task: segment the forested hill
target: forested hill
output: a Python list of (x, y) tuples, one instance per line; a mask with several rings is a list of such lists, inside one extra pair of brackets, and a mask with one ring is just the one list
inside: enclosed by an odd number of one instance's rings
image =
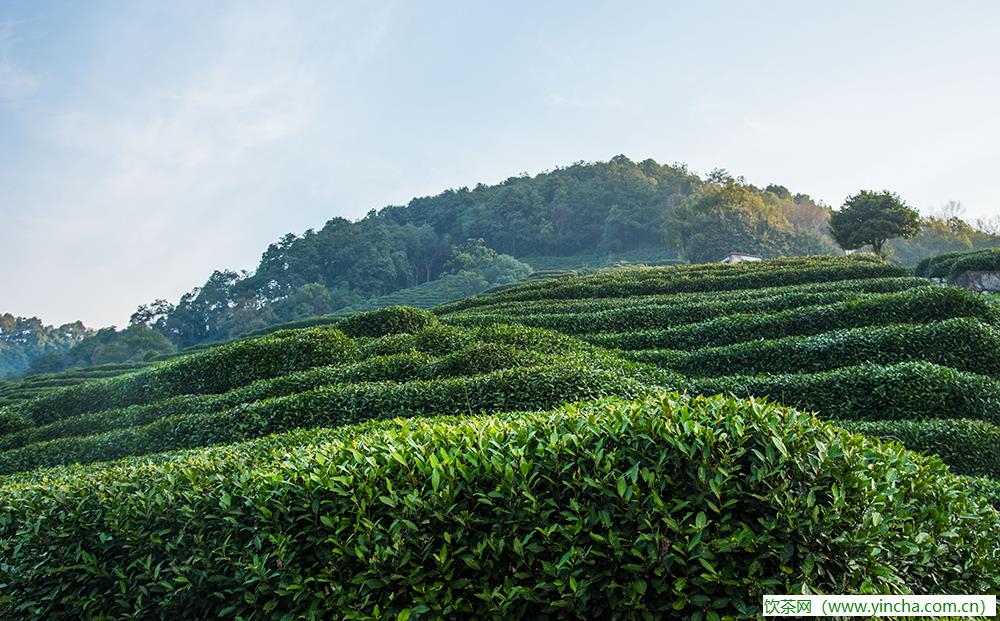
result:
[(0, 313), (0, 378), (25, 371), (33, 361), (44, 355), (67, 350), (91, 333), (80, 321), (59, 326), (46, 325), (37, 317), (21, 317), (6, 313)]
[(499, 184), (447, 190), (435, 196), (414, 199), (404, 206), (388, 206), (355, 222), (335, 217), (319, 230), (309, 230), (301, 235), (289, 234), (267, 248), (253, 274), (217, 270), (202, 286), (188, 293), (175, 305), (161, 299), (141, 307), (132, 320), (159, 329), (179, 347), (222, 339), (279, 322), (328, 313), (451, 274), (474, 280), (479, 289), (523, 277), (525, 267), (514, 258), (531, 265), (531, 256), (615, 255), (652, 247), (662, 256), (698, 261), (717, 260), (733, 250), (768, 256), (837, 252), (825, 229), (829, 210), (803, 194), (792, 195), (784, 186), (753, 187), (718, 171), (702, 179), (682, 165), (662, 165), (652, 160), (634, 162), (621, 155), (606, 162), (580, 163), (533, 176), (515, 176)]

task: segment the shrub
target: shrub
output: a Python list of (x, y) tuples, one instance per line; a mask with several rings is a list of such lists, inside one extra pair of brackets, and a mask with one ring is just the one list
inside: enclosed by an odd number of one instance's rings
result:
[(959, 477), (965, 483), (968, 490), (972, 495), (980, 497), (1000, 511), (1000, 480), (984, 477)]
[(910, 275), (905, 268), (867, 259), (825, 257), (728, 265), (724, 264), (631, 269), (621, 270), (582, 277), (570, 277), (554, 281), (528, 282), (491, 295), (481, 295), (440, 307), (438, 311), (444, 313), (501, 302), (546, 299), (617, 297), (700, 291), (717, 291), (840, 280), (900, 276)]
[(995, 271), (1000, 270), (1000, 249), (991, 249), (951, 252), (926, 258), (919, 263), (915, 270), (916, 275), (952, 280), (963, 273), (969, 271)]
[(754, 617), (765, 592), (942, 593), (995, 592), (1000, 585), (996, 553), (1000, 523), (997, 512), (966, 496), (967, 481), (949, 475), (939, 461), (833, 428), (811, 416), (765, 404), (723, 399), (658, 396), (634, 403), (612, 402), (511, 417), (397, 421), (302, 437), (297, 448), (269, 438), (270, 451), (244, 446), (198, 452), (157, 463), (142, 460), (7, 484), (0, 519), (0, 580), (5, 586), (0, 611), (5, 618), (301, 618), (356, 617), (499, 618)]
[(688, 304), (634, 305), (626, 301), (619, 301), (619, 308), (597, 312), (512, 315), (508, 317), (501, 313), (465, 316), (445, 316), (443, 321), (465, 326), (486, 325), (500, 321), (514, 322), (523, 325), (553, 329), (568, 334), (581, 334), (607, 332), (627, 332), (646, 329), (659, 329), (704, 321), (738, 313), (760, 313), (831, 304), (856, 299), (864, 295), (849, 290), (817, 293), (795, 293), (768, 297), (761, 295), (748, 299), (700, 302)]
[(949, 280), (954, 280), (963, 273), (973, 271), (1000, 271), (1000, 249), (989, 249), (967, 254), (958, 258), (951, 263), (947, 276)]
[(42, 426), (27, 426), (16, 432), (0, 437), (0, 450), (4, 451), (35, 443), (66, 437), (97, 434), (108, 430), (147, 424), (164, 417), (204, 409), (209, 409), (215, 398), (214, 396), (192, 395), (181, 395), (150, 404), (135, 405), (97, 412), (88, 413), (55, 421)]
[(867, 363), (889, 364), (906, 361), (922, 360), (978, 374), (1000, 377), (1000, 332), (993, 326), (968, 318), (958, 318), (930, 324), (899, 324), (884, 326), (871, 326), (827, 332), (814, 336), (792, 337), (763, 341), (750, 341), (731, 345), (686, 351), (664, 350), (641, 350), (628, 353), (628, 357), (634, 360), (653, 363), (689, 376), (713, 376), (738, 374), (787, 373), (815, 372)]
[(5, 435), (14, 433), (24, 428), (28, 423), (22, 416), (8, 408), (0, 408), (0, 438)]
[(434, 375), (442, 377), (485, 374), (496, 371), (510, 368), (531, 366), (539, 363), (544, 359), (542, 355), (504, 344), (488, 343), (477, 343), (444, 357), (434, 365)]
[(829, 419), (858, 420), (910, 420), (944, 418), (978, 419), (1000, 424), (1000, 383), (990, 378), (924, 362), (910, 362), (887, 366), (865, 364), (821, 373), (749, 376), (729, 376), (689, 380), (689, 390), (703, 394), (727, 393), (737, 396), (758, 396), (771, 398), (786, 404), (810, 409)]
[(441, 315), (444, 321), (465, 324), (490, 318), (495, 322), (524, 321), (529, 316), (545, 316), (595, 314), (623, 309), (640, 309), (650, 307), (669, 309), (687, 307), (696, 308), (700, 307), (713, 308), (727, 304), (734, 305), (752, 303), (762, 300), (812, 298), (824, 294), (889, 293), (932, 284), (926, 279), (907, 277), (903, 278), (880, 278), (813, 283), (801, 285), (718, 291), (666, 294), (624, 298), (603, 298), (559, 300), (535, 300), (501, 303), (460, 312)]
[(569, 401), (584, 400), (613, 395), (631, 397), (652, 390), (647, 385), (624, 372), (564, 364), (511, 369), (481, 376), (427, 381), (355, 383), (326, 386), (306, 392), (248, 403), (220, 412), (196, 408), (140, 426), (124, 428), (89, 436), (61, 438), (0, 452), (0, 475), (47, 466), (110, 460), (128, 456), (241, 441), (269, 434), (300, 428), (339, 426), (383, 418), (508, 411), (514, 409), (542, 409)]
[(262, 378), (273, 377), (308, 368), (349, 361), (355, 356), (354, 343), (338, 330), (329, 328), (314, 328), (281, 338), (267, 337), (221, 345), (205, 351), (172, 360), (142, 371), (56, 390), (20, 406), (21, 414), (39, 425), (82, 413), (157, 401), (174, 395), (220, 393)]
[(411, 307), (391, 306), (376, 310), (356, 313), (340, 321), (336, 324), (339, 329), (349, 336), (354, 337), (377, 337), (400, 333), (412, 333), (437, 322), (436, 318), (428, 311)]
[(958, 317), (972, 317), (992, 322), (996, 321), (998, 311), (991, 303), (974, 293), (954, 287), (942, 288), (926, 287), (894, 294), (872, 294), (853, 300), (829, 305), (787, 310), (764, 314), (740, 313), (689, 325), (682, 325), (660, 330), (651, 330), (621, 333), (593, 334), (582, 338), (597, 345), (626, 349), (647, 349), (651, 348), (692, 349), (762, 339), (773, 339), (785, 336), (808, 335), (846, 328), (897, 323), (922, 323)]
[(1000, 454), (996, 451), (1000, 443), (1000, 426), (983, 421), (946, 419), (942, 420), (844, 421), (837, 424), (854, 432), (869, 436), (898, 441), (909, 449), (938, 456), (957, 474), (984, 476), (1000, 479)]

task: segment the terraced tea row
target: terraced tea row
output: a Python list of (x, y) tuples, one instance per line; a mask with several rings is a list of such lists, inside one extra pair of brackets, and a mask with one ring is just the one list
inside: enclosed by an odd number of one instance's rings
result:
[(796, 287), (742, 290), (723, 293), (680, 294), (631, 298), (626, 305), (619, 299), (616, 304), (608, 305), (608, 300), (600, 300), (603, 308), (593, 305), (587, 310), (565, 310), (582, 304), (564, 305), (556, 312), (537, 312), (539, 308), (548, 309), (546, 303), (519, 303), (521, 310), (492, 311), (493, 307), (487, 307), (491, 312), (464, 312), (444, 316), (443, 320), (453, 325), (478, 326), (509, 321), (511, 316), (516, 317), (519, 324), (553, 329), (570, 334), (593, 332), (620, 332), (699, 322), (739, 312), (769, 312), (829, 304), (862, 298), (864, 294), (898, 292), (921, 286), (929, 286), (930, 282), (922, 279), (896, 278), (838, 282), (838, 287), (810, 285)]
[(580, 277), (572, 277), (517, 286), (492, 294), (474, 297), (440, 307), (438, 312), (445, 313), (499, 303), (542, 299), (615, 298), (644, 295), (706, 291), (719, 291), (791, 285), (839, 280), (909, 276), (904, 268), (884, 263), (880, 260), (857, 256), (840, 258), (804, 258), (732, 265), (718, 264), (656, 268), (629, 269)]
[(580, 337), (594, 344), (609, 348), (632, 349), (668, 348), (686, 350), (725, 345), (760, 339), (772, 339), (789, 336), (813, 335), (846, 328), (904, 323), (924, 323), (962, 317), (967, 317), (989, 322), (998, 322), (1000, 310), (987, 300), (966, 290), (954, 288), (919, 288), (890, 294), (866, 294), (856, 299), (827, 305), (802, 307), (768, 313), (736, 313), (693, 324), (674, 326), (662, 329), (585, 335)]
[(886, 365), (909, 361), (925, 361), (991, 377), (1000, 377), (1000, 330), (975, 318), (963, 317), (925, 324), (906, 324), (876, 325), (832, 331), (810, 336), (794, 336), (769, 340), (752, 340), (729, 345), (689, 350), (635, 350), (624, 353), (629, 359), (651, 363), (691, 377), (716, 376), (738, 374), (754, 375), (761, 374), (809, 373), (868, 363)]
[(862, 293), (893, 292), (934, 284), (930, 279), (905, 276), (882, 278), (836, 280), (795, 285), (716, 291), (707, 291), (631, 296), (625, 302), (620, 298), (547, 299), (494, 303), (465, 310), (451, 311), (444, 307), (433, 309), (434, 314), (450, 319), (497, 315), (507, 319), (535, 314), (591, 313), (621, 309), (626, 302), (628, 307), (679, 305), (689, 304), (693, 305), (755, 300), (759, 297), (770, 298), (777, 296), (805, 293), (811, 294), (844, 291), (856, 291)]
[[(63, 388), (57, 375), (37, 398), (0, 409), (0, 616), (4, 618), (164, 617), (320, 618), (343, 613), (393, 618), (471, 616), (485, 607), (512, 617), (708, 614), (755, 616), (763, 591), (994, 592), (999, 585), (1000, 516), (1000, 468), (994, 449), (1000, 434), (1000, 353), (996, 308), (983, 297), (916, 279), (869, 256), (719, 265), (634, 269), (527, 283), (429, 312), (398, 308), (354, 315), (322, 328), (281, 331), (184, 355), (126, 375)], [(846, 431), (768, 400), (809, 409), (845, 428), (939, 455), (962, 478), (948, 473), (940, 460)], [(679, 397), (663, 389), (741, 397)], [(550, 410), (566, 400), (590, 403)]]
[(755, 616), (764, 592), (926, 592), (995, 592), (1000, 585), (996, 552), (1000, 516), (965, 493), (966, 482), (948, 474), (938, 461), (839, 430), (806, 414), (749, 401), (657, 395), (635, 402), (611, 401), (535, 414), (399, 421), (296, 434), (153, 460), (141, 458), (100, 467), (68, 468), (0, 483), (0, 583), (5, 584), (0, 609), (9, 618), (221, 618), (324, 618), (344, 613), (392, 618), (477, 616), (479, 610), (513, 618), (566, 616), (602, 617), (642, 612), (665, 616), (707, 614)]

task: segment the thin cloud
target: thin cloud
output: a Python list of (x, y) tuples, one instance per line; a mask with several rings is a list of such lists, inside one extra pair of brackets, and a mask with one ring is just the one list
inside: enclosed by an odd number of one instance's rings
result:
[(14, 64), (10, 59), (10, 55), (15, 43), (14, 21), (0, 22), (0, 100), (8, 100), (21, 98), (31, 94), (38, 87), (38, 77)]

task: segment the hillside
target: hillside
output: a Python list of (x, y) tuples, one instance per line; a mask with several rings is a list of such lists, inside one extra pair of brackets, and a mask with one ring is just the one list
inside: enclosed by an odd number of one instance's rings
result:
[[(714, 261), (736, 250), (768, 257), (839, 252), (825, 228), (829, 209), (803, 194), (793, 194), (780, 185), (758, 188), (717, 170), (703, 179), (682, 165), (663, 165), (649, 159), (638, 163), (619, 155), (605, 162), (579, 163), (531, 176), (514, 176), (498, 184), (445, 190), (438, 195), (414, 198), (407, 203), (371, 211), (357, 222), (335, 217), (319, 229), (286, 235), (268, 247), (253, 272), (219, 270), (176, 302), (160, 300), (141, 306), (132, 320), (155, 327), (180, 348), (207, 342), (219, 342), (270, 325), (375, 305), (378, 298), (455, 275), (454, 250), (476, 239), (508, 262), (519, 259), (537, 269), (599, 267), (620, 262)], [(465, 270), (487, 283), (475, 292), (512, 280), (489, 276), (489, 268)], [(438, 284), (442, 290), (456, 289), (455, 282)], [(469, 293), (470, 279), (461, 285)]]
[(93, 333), (79, 321), (59, 326), (46, 325), (37, 317), (17, 317), (9, 313), (1, 313), (0, 318), (0, 379), (26, 371), (34, 361), (46, 355), (60, 353), (69, 349)]
[(1000, 584), (1000, 467), (1000, 310), (984, 296), (934, 283), (869, 255), (777, 259), (756, 263), (631, 268), (535, 280), (425, 310), (392, 306), (204, 349), (142, 368), (108, 367), (103, 379), (78, 371), (0, 389), (0, 599), (2, 618), (300, 618), (355, 615), (359, 618), (549, 618), (563, 616), (743, 617), (756, 615), (764, 592), (993, 593)]

